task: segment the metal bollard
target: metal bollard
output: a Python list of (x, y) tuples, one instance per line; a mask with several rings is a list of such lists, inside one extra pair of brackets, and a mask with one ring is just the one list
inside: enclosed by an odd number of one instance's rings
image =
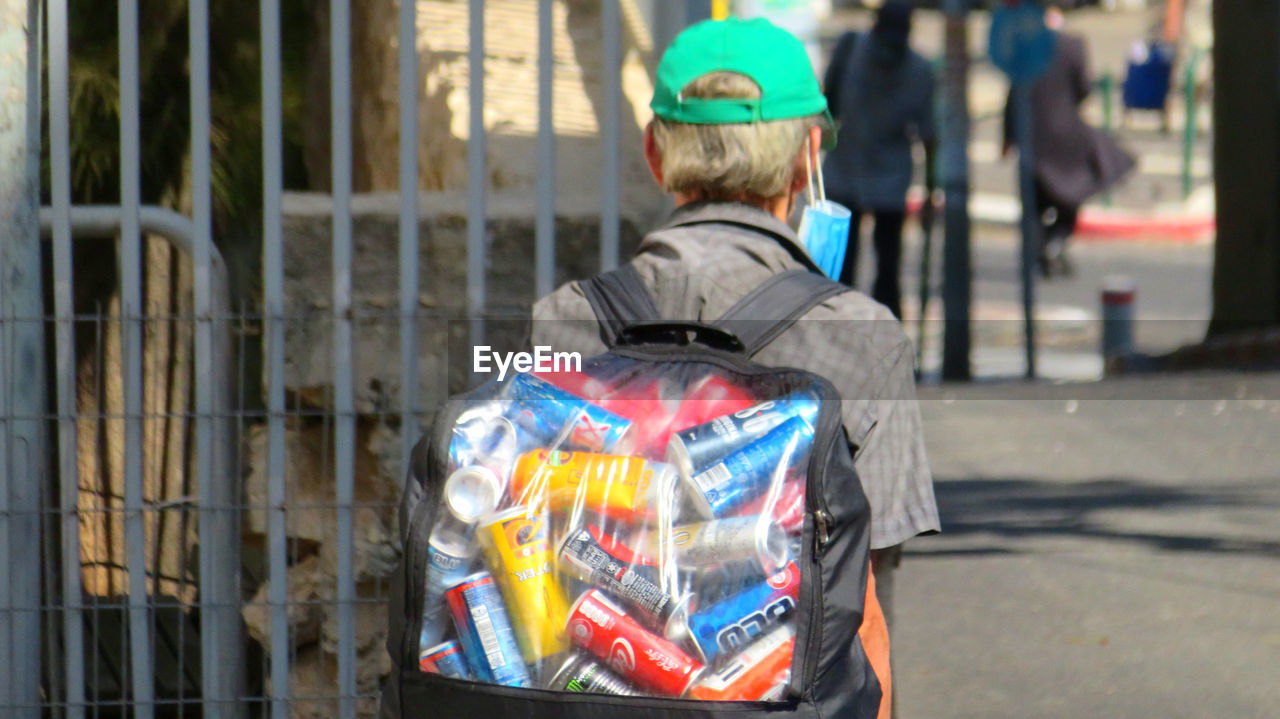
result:
[(1111, 275), (1104, 278), (1101, 294), (1102, 318), (1101, 353), (1105, 364), (1116, 358), (1132, 355), (1134, 350), (1133, 333), (1134, 302), (1136, 294), (1136, 284), (1132, 278), (1124, 275)]

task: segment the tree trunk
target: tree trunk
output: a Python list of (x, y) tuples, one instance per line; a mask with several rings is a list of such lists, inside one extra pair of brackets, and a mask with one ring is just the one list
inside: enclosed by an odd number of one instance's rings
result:
[(1280, 11), (1274, 0), (1216, 0), (1213, 7), (1215, 35), (1214, 62), (1214, 156), (1218, 230), (1213, 277), (1213, 315), (1208, 334), (1216, 335), (1280, 324), (1280, 54), (1276, 40), (1280, 32)]

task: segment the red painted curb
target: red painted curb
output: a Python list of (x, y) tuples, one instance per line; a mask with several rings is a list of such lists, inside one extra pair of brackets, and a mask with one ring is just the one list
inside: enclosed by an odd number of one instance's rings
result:
[[(1186, 217), (1131, 214), (1085, 207), (1081, 212), (1077, 222), (1075, 236), (1080, 239), (1106, 241), (1139, 240), (1164, 241), (1183, 243), (1195, 243), (1213, 237), (1216, 232), (1216, 218), (1212, 216)], [(909, 196), (907, 202), (907, 213), (917, 215), (923, 201), (917, 196)], [(938, 211), (943, 209), (940, 204)]]
[(1206, 217), (1169, 217), (1125, 215), (1085, 208), (1081, 213), (1076, 229), (1076, 235), (1105, 240), (1136, 239), (1147, 238), (1189, 243), (1196, 242), (1212, 237), (1216, 232), (1216, 218), (1212, 216)]

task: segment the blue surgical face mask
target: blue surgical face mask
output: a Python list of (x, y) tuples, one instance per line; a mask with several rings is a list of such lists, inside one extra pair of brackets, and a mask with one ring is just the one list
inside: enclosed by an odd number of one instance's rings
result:
[(851, 211), (843, 206), (825, 198), (821, 164), (817, 168), (817, 194), (815, 198), (813, 178), (815, 173), (812, 166), (809, 143), (806, 139), (805, 154), (808, 175), (807, 192), (808, 203), (803, 212), (798, 234), (803, 246), (815, 263), (830, 278), (839, 280), (848, 244), (848, 237), (851, 220)]

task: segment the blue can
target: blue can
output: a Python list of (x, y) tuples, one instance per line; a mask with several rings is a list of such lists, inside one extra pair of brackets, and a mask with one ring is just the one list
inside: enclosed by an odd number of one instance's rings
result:
[(420, 667), (421, 671), (458, 679), (471, 680), (471, 675), (461, 646), (457, 640), (450, 640), (422, 650), (420, 654)]
[(724, 516), (767, 491), (774, 473), (793, 466), (806, 456), (814, 434), (813, 425), (799, 417), (790, 417), (762, 437), (730, 453), (719, 462), (696, 474), (681, 474), (689, 489), (687, 494), (696, 510), (707, 519)]
[(519, 374), (510, 380), (505, 396), (509, 401), (508, 418), (520, 428), (538, 434), (544, 434), (543, 440), (549, 442), (562, 434), (565, 428), (569, 428), (565, 441), (569, 447), (598, 452), (609, 452), (629, 431), (632, 425), (629, 420), (530, 374)]
[(666, 634), (669, 639), (695, 648), (703, 663), (711, 663), (722, 654), (735, 652), (769, 629), (780, 624), (794, 611), (799, 594), (800, 572), (797, 563), (791, 562), (782, 570), (760, 583), (694, 614), (688, 615), (677, 611), (666, 624)]
[(472, 677), (478, 681), (515, 687), (532, 687), (532, 681), (523, 660), (503, 602), (492, 576), (487, 572), (480, 572), (469, 576), (446, 591), (445, 596), (457, 630)]
[(705, 470), (727, 455), (761, 437), (790, 418), (797, 417), (815, 426), (821, 404), (817, 396), (809, 391), (798, 391), (777, 399), (769, 400), (743, 410), (716, 418), (708, 422), (675, 433), (668, 443), (667, 460), (686, 474), (696, 474)]
[(466, 576), (471, 564), (472, 555), (456, 553), (446, 548), (441, 548), (429, 542), (428, 547), (428, 565), (426, 575), (426, 593), (423, 606), (423, 618), (420, 645), (421, 650), (437, 642), (444, 634), (448, 620), (443, 610), (442, 603), (445, 590), (463, 580)]

